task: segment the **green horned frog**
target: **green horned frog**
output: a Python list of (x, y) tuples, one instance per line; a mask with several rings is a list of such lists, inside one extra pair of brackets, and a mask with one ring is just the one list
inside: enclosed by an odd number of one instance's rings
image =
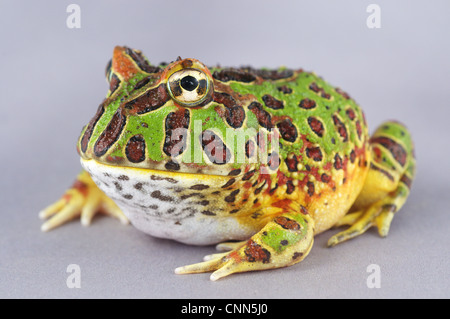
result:
[(41, 226), (44, 232), (80, 215), (83, 224), (89, 224), (96, 212), (103, 212), (116, 217), (151, 235), (195, 245), (219, 244), (217, 248), (225, 252), (206, 256), (204, 262), (177, 268), (174, 272), (181, 274), (213, 271), (211, 281), (233, 273), (282, 267), (298, 263), (307, 256), (313, 244), (314, 236), (334, 226), (350, 226), (327, 241), (330, 247), (361, 234), (374, 225), (382, 236), (386, 236), (394, 215), (407, 200), (414, 175), (415, 164), (412, 141), (408, 131), (402, 124), (393, 121), (384, 123), (370, 137), (363, 112), (347, 93), (330, 85), (315, 74), (301, 70), (207, 67), (196, 59), (179, 59), (168, 64), (151, 65), (140, 51), (117, 46), (106, 69), (109, 91), (90, 122), (83, 128), (77, 146), (83, 169), (72, 186), (57, 202), (43, 210), (39, 216), (49, 219)]

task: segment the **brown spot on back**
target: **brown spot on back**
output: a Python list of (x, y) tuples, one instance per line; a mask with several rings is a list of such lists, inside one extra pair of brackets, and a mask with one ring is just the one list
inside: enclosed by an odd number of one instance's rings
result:
[(165, 135), (166, 133), (165, 141), (163, 146), (163, 150), (166, 155), (173, 157), (175, 157), (181, 154), (185, 151), (188, 136), (187, 135), (188, 130), (190, 121), (190, 114), (188, 110), (183, 108), (181, 108), (176, 111), (168, 114), (165, 121)]
[(354, 120), (356, 116), (356, 115), (353, 109), (350, 108), (346, 110), (346, 113), (350, 120)]
[(329, 183), (331, 181), (331, 177), (328, 175), (324, 173), (321, 175), (321, 181), (325, 183)]
[(234, 128), (240, 128), (243, 124), (245, 117), (245, 112), (242, 106), (238, 105), (234, 106), (226, 109), (225, 116), (226, 116), (226, 120), (229, 125)]
[(255, 115), (259, 124), (260, 125), (270, 131), (273, 127), (271, 116), (268, 112), (264, 110), (261, 104), (257, 102), (252, 102), (248, 107), (248, 109), (252, 111)]
[(126, 121), (126, 117), (124, 116), (119, 108), (114, 114), (110, 122), (106, 128), (100, 136), (94, 146), (94, 154), (99, 157), (103, 156), (109, 149), (119, 138), (125, 126)]
[(287, 78), (291, 77), (295, 74), (292, 70), (288, 69), (268, 70), (270, 69), (257, 69), (250, 67), (242, 67), (241, 70), (252, 73), (256, 76), (263, 78), (265, 80), (278, 80)]
[(223, 82), (234, 81), (248, 83), (253, 81), (257, 78), (252, 74), (243, 70), (232, 68), (227, 68), (220, 71), (215, 71), (213, 74), (213, 78)]
[(255, 155), (256, 149), (256, 148), (253, 141), (252, 140), (248, 140), (245, 145), (245, 153), (247, 158), (251, 158)]
[(361, 139), (362, 131), (361, 125), (359, 119), (357, 122), (356, 120), (355, 126), (356, 124), (356, 128), (357, 134), (359, 139)]
[(273, 152), (272, 153), (268, 155), (268, 161), (267, 165), (268, 165), (270, 169), (274, 170), (278, 169), (278, 168), (280, 164), (280, 158), (278, 154), (279, 153)]
[(214, 102), (222, 104), (226, 107), (225, 113), (225, 117), (228, 124), (234, 128), (238, 128), (242, 126), (245, 118), (245, 112), (242, 106), (238, 104), (234, 98), (230, 94), (222, 92), (214, 92), (213, 98)]
[(296, 156), (292, 156), (291, 158), (286, 158), (285, 160), (286, 166), (287, 164), (288, 171), (293, 172), (299, 171), (298, 170), (298, 160)]
[(346, 92), (339, 88), (336, 88), (335, 91), (346, 99), (350, 99), (350, 97)]
[(83, 153), (86, 152), (88, 144), (89, 141), (95, 126), (100, 118), (104, 112), (104, 103), (100, 104), (98, 108), (96, 113), (87, 126), (80, 143), (81, 150)]
[(279, 91), (285, 94), (289, 94), (292, 93), (292, 89), (286, 86), (287, 85), (282, 85), (284, 86), (281, 86), (277, 88), (278, 90)]
[(226, 164), (231, 158), (231, 154), (223, 142), (218, 135), (213, 132), (209, 130), (204, 130), (199, 137), (203, 150), (208, 157), (212, 163), (220, 165)]
[(338, 153), (336, 153), (334, 159), (334, 167), (337, 171), (338, 170), (343, 168), (343, 163), (342, 159)]
[(131, 114), (142, 114), (153, 111), (163, 106), (170, 98), (166, 89), (166, 85), (163, 83), (158, 86), (158, 87), (148, 90), (144, 93), (133, 100), (130, 101), (123, 104), (123, 108), (127, 110)]
[(311, 148), (306, 148), (306, 153), (307, 157), (308, 157), (314, 160), (315, 161), (321, 161), (323, 158), (322, 152), (320, 148), (321, 147), (309, 147)]
[(286, 183), (287, 188), (286, 193), (288, 194), (292, 194), (295, 190), (295, 186), (292, 181), (293, 180), (288, 180)]
[(295, 126), (289, 118), (283, 120), (277, 124), (277, 128), (279, 129), (281, 137), (285, 140), (292, 143), (296, 140), (298, 135), (297, 130)]
[(320, 93), (321, 97), (328, 99), (332, 98), (331, 97), (331, 95), (325, 92), (324, 89), (318, 86), (317, 83), (313, 82), (312, 82), (309, 87), (309, 89), (316, 93)]
[(312, 109), (316, 107), (316, 102), (314, 100), (307, 98), (300, 100), (299, 107), (300, 107), (304, 109)]
[(308, 118), (308, 123), (310, 127), (315, 134), (320, 137), (323, 137), (324, 132), (324, 128), (323, 124), (320, 120), (315, 117), (311, 117), (313, 116), (309, 117)]
[(262, 100), (263, 100), (266, 106), (272, 109), (278, 110), (279, 109), (283, 109), (284, 107), (283, 102), (274, 98), (274, 97), (268, 94), (262, 96)]
[(333, 121), (336, 128), (336, 129), (341, 137), (342, 137), (344, 142), (347, 142), (348, 140), (348, 136), (346, 127), (344, 123), (335, 115), (333, 115)]
[(142, 135), (136, 135), (131, 137), (129, 141), (127, 143), (125, 150), (126, 156), (130, 162), (137, 163), (141, 162), (145, 160), (145, 156), (146, 144), (144, 139)]
[(351, 163), (354, 163), (356, 159), (356, 154), (354, 150), (352, 150), (350, 154), (350, 159)]

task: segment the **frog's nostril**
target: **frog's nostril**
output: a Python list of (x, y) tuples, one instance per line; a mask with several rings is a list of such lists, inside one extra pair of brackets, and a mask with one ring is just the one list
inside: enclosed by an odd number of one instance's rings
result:
[(198, 80), (192, 76), (188, 75), (181, 79), (180, 83), (182, 87), (183, 88), (188, 91), (192, 91), (196, 89), (198, 86)]

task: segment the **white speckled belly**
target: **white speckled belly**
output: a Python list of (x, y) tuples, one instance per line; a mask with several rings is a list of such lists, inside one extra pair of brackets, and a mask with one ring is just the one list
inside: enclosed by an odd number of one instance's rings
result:
[(209, 179), (192, 174), (179, 174), (168, 172), (105, 165), (92, 160), (81, 160), (81, 164), (101, 190), (114, 200), (135, 227), (144, 232), (156, 237), (173, 239), (184, 243), (198, 245), (207, 245), (229, 240), (243, 240), (248, 238), (257, 231), (251, 227), (244, 226), (236, 221), (234, 217), (218, 217), (225, 212), (218, 199), (218, 180), (222, 186), (227, 177), (219, 176)]

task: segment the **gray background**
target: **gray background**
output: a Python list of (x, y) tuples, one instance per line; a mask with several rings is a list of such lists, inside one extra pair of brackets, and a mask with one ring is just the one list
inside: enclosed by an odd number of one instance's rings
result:
[[(2, 1), (0, 5), (0, 124), (1, 148), (0, 297), (53, 298), (107, 297), (192, 298), (405, 298), (450, 297), (449, 256), (450, 154), (449, 150), (450, 52), (450, 3), (446, 1), (254, 1)], [(330, 249), (324, 245), (335, 229), (319, 235), (310, 254), (302, 263), (289, 268), (235, 275), (216, 282), (209, 282), (209, 274), (179, 276), (172, 273), (175, 267), (200, 261), (203, 256), (214, 251), (213, 247), (192, 247), (167, 240), (155, 239), (109, 218), (97, 217), (91, 227), (85, 229), (77, 220), (46, 234), (40, 232), (39, 210), (58, 198), (80, 170), (75, 144), (82, 126), (88, 122), (107, 91), (103, 70), (116, 43), (140, 49), (155, 63), (174, 60), (177, 56), (197, 58), (209, 65), (218, 63), (228, 66), (248, 65), (274, 67), (281, 65), (315, 71), (333, 84), (342, 87), (363, 107), (371, 129), (388, 119), (399, 119), (409, 127), (415, 140), (418, 170), (410, 198), (394, 219), (389, 236), (381, 240), (374, 229), (356, 239)], [(81, 29), (66, 28), (66, 7), (73, 2), (81, 6)], [(381, 29), (368, 29), (366, 7), (373, 2), (381, 6)], [(78, 264), (81, 268), (81, 289), (69, 289), (66, 285), (68, 264)], [(379, 264), (381, 272), (381, 288), (369, 289), (366, 284), (369, 264)]]

